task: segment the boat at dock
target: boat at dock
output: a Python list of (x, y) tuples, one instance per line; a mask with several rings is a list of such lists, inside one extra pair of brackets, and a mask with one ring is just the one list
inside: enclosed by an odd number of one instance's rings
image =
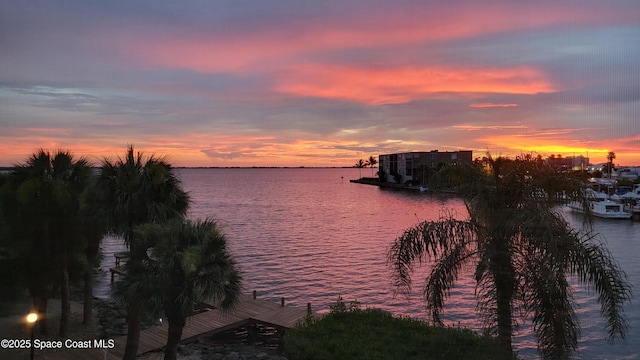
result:
[[(587, 204), (589, 207), (591, 214), (596, 217), (612, 219), (629, 219), (633, 216), (632, 212), (626, 210), (623, 204), (606, 199), (602, 201), (588, 201)], [(584, 214), (585, 210), (583, 203), (576, 201), (572, 201), (567, 205), (573, 210)]]
[(614, 199), (615, 193), (612, 199), (624, 204), (625, 210), (629, 211), (635, 216), (640, 216), (640, 184), (635, 184), (632, 190), (617, 196), (617, 199)]

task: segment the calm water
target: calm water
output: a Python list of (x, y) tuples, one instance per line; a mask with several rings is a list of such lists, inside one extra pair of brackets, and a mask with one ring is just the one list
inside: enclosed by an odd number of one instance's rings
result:
[[(256, 289), (260, 297), (277, 301), (284, 296), (288, 304), (302, 306), (310, 302), (316, 311), (324, 312), (341, 295), (346, 302), (356, 300), (364, 306), (385, 309), (395, 314), (426, 318), (420, 294), (423, 272), (414, 274), (415, 292), (408, 299), (403, 296), (395, 297), (385, 259), (390, 243), (406, 228), (422, 220), (436, 220), (444, 209), (464, 219), (466, 211), (461, 201), (456, 198), (386, 190), (377, 187), (350, 183), (349, 179), (359, 178), (359, 169), (180, 169), (180, 176), (186, 190), (190, 192), (193, 202), (189, 215), (192, 219), (215, 218), (223, 227), (244, 275), (246, 293)], [(579, 305), (582, 335), (578, 359), (640, 359), (640, 305), (637, 295), (627, 309), (631, 327), (626, 344), (611, 347), (604, 340), (603, 324), (599, 317), (599, 307), (589, 292), (579, 288), (574, 295)], [(595, 227), (604, 237), (609, 249), (627, 273), (636, 293), (640, 290), (640, 267), (636, 264), (640, 254), (640, 222), (596, 220)], [(446, 323), (480, 329), (475, 317), (475, 301), (472, 281), (466, 276), (453, 291), (446, 310)], [(515, 341), (522, 356), (536, 358), (535, 344), (526, 323), (521, 334)], [(119, 239), (106, 239), (104, 245), (105, 258), (102, 269), (106, 269), (114, 263), (112, 253), (123, 249)], [(102, 275), (97, 296), (108, 296), (108, 271)], [(568, 219), (577, 227), (582, 223), (579, 215), (567, 213)], [(362, 169), (362, 175), (369, 175), (370, 169)]]

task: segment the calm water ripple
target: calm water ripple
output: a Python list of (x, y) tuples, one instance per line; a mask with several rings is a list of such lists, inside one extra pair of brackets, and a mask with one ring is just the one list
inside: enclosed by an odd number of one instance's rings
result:
[[(347, 301), (357, 300), (367, 307), (381, 308), (396, 314), (426, 319), (426, 315), (420, 293), (425, 269), (416, 269), (412, 294), (407, 298), (401, 295), (394, 297), (394, 290), (385, 260), (390, 244), (403, 230), (419, 221), (438, 219), (444, 209), (461, 218), (466, 217), (466, 210), (461, 200), (448, 196), (438, 196), (388, 190), (348, 182), (358, 177), (358, 169), (179, 169), (180, 176), (193, 201), (189, 215), (193, 219), (213, 218), (223, 226), (244, 275), (246, 293), (256, 289), (260, 297), (276, 301), (285, 296), (289, 305), (304, 306), (310, 301), (315, 311), (325, 312), (340, 295)], [(626, 308), (631, 328), (626, 344), (610, 347), (604, 340), (603, 323), (599, 316), (599, 308), (591, 292), (578, 288), (574, 295), (578, 304), (582, 333), (578, 359), (640, 359), (640, 305), (637, 298)], [(604, 237), (611, 252), (627, 273), (636, 293), (640, 287), (640, 267), (636, 264), (640, 254), (640, 222), (596, 220), (595, 227)], [(463, 275), (449, 298), (445, 324), (481, 329), (475, 311), (474, 281)], [(535, 344), (528, 324), (522, 324), (522, 331), (515, 341), (520, 354), (528, 358), (536, 358)], [(113, 266), (113, 253), (123, 249), (119, 239), (108, 238), (103, 245), (104, 256), (103, 269)], [(102, 274), (96, 291), (98, 296), (108, 297), (108, 270)], [(582, 224), (579, 215), (566, 213), (574, 227)], [(363, 169), (363, 174), (368, 174), (369, 169)]]

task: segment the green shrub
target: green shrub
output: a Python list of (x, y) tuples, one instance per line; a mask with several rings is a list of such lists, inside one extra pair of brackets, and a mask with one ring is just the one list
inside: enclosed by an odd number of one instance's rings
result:
[(304, 323), (288, 331), (285, 337), (285, 353), (290, 360), (377, 359), (508, 359), (515, 359), (512, 354), (501, 349), (496, 340), (486, 336), (481, 336), (467, 329), (434, 327), (420, 321), (407, 318), (397, 318), (386, 312), (374, 309), (361, 310), (356, 302), (347, 307), (340, 297), (336, 305), (331, 306), (331, 313), (321, 318), (310, 318)]

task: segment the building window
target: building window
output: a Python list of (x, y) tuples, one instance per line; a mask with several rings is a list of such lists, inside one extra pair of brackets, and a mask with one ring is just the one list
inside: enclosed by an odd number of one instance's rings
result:
[(397, 173), (398, 169), (398, 155), (396, 154), (392, 154), (390, 157), (390, 174), (392, 175)]

